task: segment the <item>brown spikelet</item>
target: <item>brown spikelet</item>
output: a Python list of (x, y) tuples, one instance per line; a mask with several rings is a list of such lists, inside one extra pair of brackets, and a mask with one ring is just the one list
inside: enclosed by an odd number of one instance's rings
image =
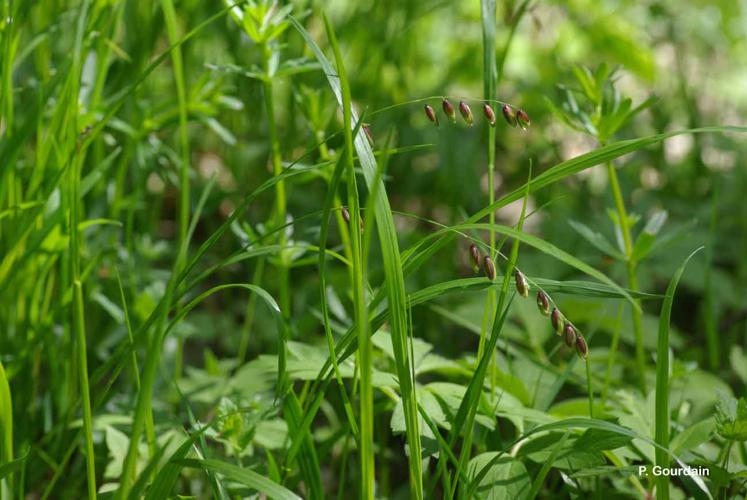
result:
[(563, 332), (564, 322), (562, 315), (558, 309), (554, 307), (550, 315), (551, 323), (556, 335), (560, 336)]
[(496, 276), (495, 266), (492, 259), (488, 256), (485, 256), (483, 260), (483, 269), (485, 273), (489, 280), (494, 281)]
[(578, 334), (576, 338), (575, 348), (577, 353), (581, 358), (586, 359), (588, 355), (588, 346), (584, 338), (581, 334)]
[(456, 113), (454, 108), (452, 104), (445, 97), (442, 101), (442, 107), (444, 114), (453, 122), (451, 123), (456, 123)]
[(489, 104), (485, 103), (483, 105), (483, 111), (486, 118), (491, 127), (495, 127), (496, 121), (496, 117), (492, 107)]
[(572, 348), (576, 345), (577, 334), (576, 330), (571, 323), (567, 323), (564, 328), (564, 339), (567, 346)]
[(522, 272), (517, 269), (514, 271), (515, 285), (518, 292), (522, 297), (528, 297), (530, 287), (525, 277)]
[(351, 219), (351, 217), (348, 209), (346, 206), (342, 206), (340, 210), (343, 218), (347, 224), (349, 224)]
[(430, 105), (426, 104), (424, 107), (425, 113), (428, 119), (438, 127), (439, 123), (438, 118), (434, 110)]
[(459, 101), (459, 109), (462, 117), (469, 126), (472, 126), (474, 121), (471, 109), (464, 101)]
[(516, 112), (516, 119), (518, 124), (522, 129), (526, 130), (531, 123), (530, 119), (528, 115), (524, 110), (521, 109)]
[(480, 253), (476, 245), (472, 243), (469, 248), (469, 251), (473, 267), (473, 269), (475, 272), (479, 271), (480, 265)]
[(541, 313), (547, 317), (550, 313), (550, 305), (549, 298), (545, 292), (541, 290), (538, 290), (537, 295), (537, 305)]
[(502, 106), (502, 112), (505, 120), (510, 126), (515, 127), (517, 124), (517, 120), (516, 115), (512, 107), (507, 104)]

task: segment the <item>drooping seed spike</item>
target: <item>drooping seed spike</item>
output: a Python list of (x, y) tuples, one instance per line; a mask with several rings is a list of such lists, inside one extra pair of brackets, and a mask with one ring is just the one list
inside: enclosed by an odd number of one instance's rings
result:
[(516, 115), (512, 107), (505, 103), (502, 108), (502, 112), (505, 120), (511, 127), (516, 127), (517, 121)]
[(492, 259), (488, 256), (485, 256), (483, 260), (483, 267), (485, 274), (489, 280), (494, 281), (496, 276), (495, 266)]
[(472, 243), (469, 248), (470, 257), (473, 265), (473, 269), (475, 272), (479, 271), (480, 265), (480, 253), (476, 245)]
[(562, 335), (564, 326), (564, 320), (559, 310), (555, 307), (553, 307), (550, 317), (552, 326), (555, 332), (558, 336)]
[(433, 123), (434, 123), (438, 128), (439, 124), (438, 118), (434, 110), (430, 105), (426, 104), (424, 107), (425, 113), (429, 120)]
[(483, 105), (483, 111), (486, 118), (491, 127), (495, 127), (496, 121), (496, 117), (492, 107), (489, 104), (485, 103)]
[(456, 113), (454, 108), (450, 101), (445, 98), (442, 101), (442, 107), (444, 114), (453, 122), (451, 123), (456, 123)]
[(584, 338), (581, 334), (578, 334), (576, 338), (575, 347), (577, 353), (581, 358), (586, 359), (588, 355), (588, 346)]
[(577, 334), (576, 330), (571, 323), (567, 323), (564, 328), (564, 339), (567, 346), (571, 348), (575, 347), (576, 344)]
[(351, 217), (348, 209), (346, 206), (342, 206), (340, 210), (343, 218), (347, 224), (349, 224), (351, 219)]
[(519, 294), (523, 297), (528, 297), (530, 287), (525, 277), (522, 272), (517, 269), (514, 271), (514, 275), (516, 288)]
[(472, 126), (474, 121), (472, 112), (469, 106), (464, 101), (460, 101), (459, 106), (460, 113), (465, 122), (470, 126)]
[(547, 317), (550, 313), (550, 305), (549, 298), (545, 292), (541, 290), (538, 290), (537, 295), (537, 305), (541, 313)]
[(531, 123), (531, 121), (527, 113), (522, 109), (521, 109), (516, 112), (516, 119), (519, 126), (524, 130), (528, 128)]

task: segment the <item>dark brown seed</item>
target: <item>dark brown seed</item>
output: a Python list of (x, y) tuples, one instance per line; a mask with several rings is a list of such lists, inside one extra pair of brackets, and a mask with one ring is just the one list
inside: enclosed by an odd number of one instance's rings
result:
[(469, 250), (470, 255), (475, 272), (479, 271), (480, 265), (480, 253), (476, 245), (474, 243), (470, 245)]
[(518, 124), (521, 128), (525, 130), (529, 126), (531, 122), (529, 117), (525, 111), (521, 109), (517, 111), (516, 115), (516, 119)]
[(549, 298), (545, 292), (540, 289), (537, 293), (537, 305), (541, 313), (547, 317), (550, 313), (550, 307)]
[(347, 224), (349, 224), (351, 219), (349, 211), (347, 207), (343, 206), (341, 208), (341, 213), (343, 218)]
[(517, 124), (517, 120), (516, 115), (512, 107), (506, 104), (502, 108), (502, 112), (505, 120), (510, 126), (515, 127)]
[(485, 274), (491, 281), (495, 280), (496, 274), (495, 266), (492, 260), (489, 256), (485, 256), (483, 260), (483, 267)]
[(495, 113), (490, 105), (484, 102), (483, 107), (483, 112), (491, 127), (495, 127), (496, 121)]
[(551, 323), (554, 330), (556, 334), (560, 336), (563, 332), (564, 322), (563, 318), (559, 310), (554, 306), (550, 315)]
[(574, 347), (576, 343), (577, 334), (575, 329), (571, 323), (567, 323), (564, 328), (564, 338), (565, 342), (568, 347)]
[(459, 105), (459, 109), (462, 116), (466, 123), (471, 127), (473, 123), (473, 116), (470, 108), (464, 101), (460, 101)]
[(588, 347), (586, 342), (584, 338), (581, 334), (578, 334), (575, 345), (577, 354), (584, 359), (588, 356)]
[(449, 119), (454, 123), (456, 123), (456, 113), (454, 108), (452, 104), (448, 100), (444, 98), (442, 101), (442, 107), (444, 112)]
[(430, 105), (426, 104), (424, 107), (425, 113), (429, 120), (433, 123), (434, 123), (438, 128), (439, 124), (438, 118), (434, 110)]
[(514, 275), (516, 288), (519, 294), (523, 297), (528, 297), (530, 287), (527, 281), (525, 276), (519, 270), (515, 270)]

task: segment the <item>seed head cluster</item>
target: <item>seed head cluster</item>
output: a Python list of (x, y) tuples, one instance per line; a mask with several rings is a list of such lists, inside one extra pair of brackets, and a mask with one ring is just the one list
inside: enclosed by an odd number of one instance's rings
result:
[[(513, 127), (518, 126), (523, 129), (529, 128), (531, 121), (527, 113), (521, 109), (515, 109), (506, 103), (501, 109), (506, 122)], [(458, 104), (459, 113), (466, 124), (471, 127), (474, 123), (474, 116), (468, 103), (461, 99)], [(442, 98), (441, 106), (444, 114), (452, 123), (456, 124), (456, 110), (453, 104), (446, 98)], [(487, 103), (482, 103), (483, 115), (490, 127), (495, 127), (496, 123), (496, 113), (493, 107)], [(428, 120), (438, 127), (440, 123), (435, 110), (430, 104), (424, 104), (424, 111)]]
[[(536, 296), (537, 307), (542, 315), (549, 316), (552, 327), (556, 334), (561, 337), (569, 348), (574, 349), (579, 356), (584, 359), (588, 357), (588, 346), (583, 336), (571, 322), (567, 320), (556, 306), (552, 305), (551, 299), (545, 291), (538, 289)], [(481, 267), (485, 275), (490, 281), (494, 281), (496, 277), (496, 271), (494, 262), (488, 255), (482, 257), (478, 248), (473, 242), (469, 247), (469, 256), (474, 272), (479, 272)], [(525, 298), (529, 296), (530, 285), (525, 275), (520, 270), (514, 269), (514, 284), (519, 295)]]

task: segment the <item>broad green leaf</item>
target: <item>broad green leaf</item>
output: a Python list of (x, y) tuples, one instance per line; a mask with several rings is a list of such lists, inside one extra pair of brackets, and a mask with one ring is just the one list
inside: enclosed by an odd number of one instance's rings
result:
[[(481, 479), (475, 490), (473, 498), (478, 498), (488, 500), (514, 500), (524, 497), (531, 489), (531, 480), (526, 468), (522, 462), (509, 456), (503, 456), (492, 463), (486, 473)], [(478, 472), (498, 455), (495, 451), (481, 454), (470, 460), (467, 470), (467, 476), (471, 481), (475, 481)]]

